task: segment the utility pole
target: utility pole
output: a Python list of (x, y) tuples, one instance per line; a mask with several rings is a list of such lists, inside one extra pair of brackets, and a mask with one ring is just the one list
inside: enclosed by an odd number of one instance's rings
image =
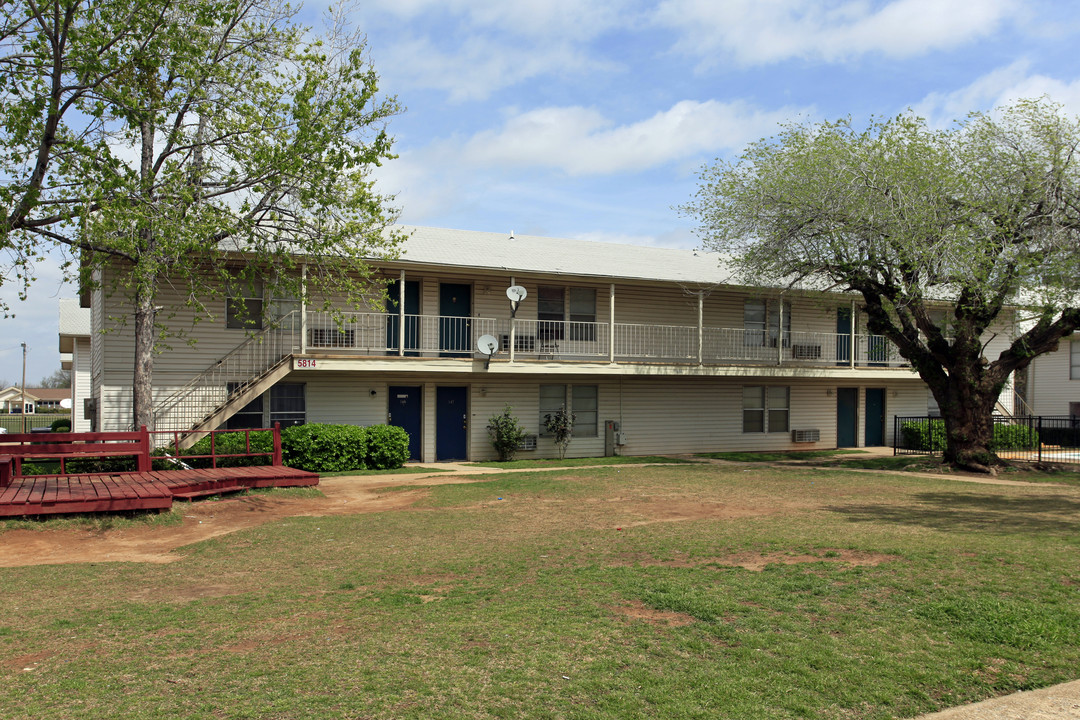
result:
[(22, 427), (22, 433), (26, 433), (26, 409), (25, 396), (26, 358), (27, 350), (26, 343), (22, 341), (21, 345), (23, 353), (22, 364), (21, 402), (20, 410)]

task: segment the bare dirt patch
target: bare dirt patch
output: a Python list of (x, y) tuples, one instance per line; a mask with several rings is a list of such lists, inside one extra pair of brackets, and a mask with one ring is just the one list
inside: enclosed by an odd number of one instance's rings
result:
[(677, 627), (689, 625), (697, 620), (689, 614), (672, 611), (657, 610), (649, 607), (640, 601), (635, 600), (625, 605), (612, 608), (615, 613), (630, 620), (645, 622), (652, 625), (671, 627)]
[[(417, 478), (403, 475), (367, 479), (355, 477), (330, 478), (322, 481), (318, 487), (325, 497), (307, 498), (254, 495), (214, 501), (193, 502), (179, 505), (183, 518), (182, 524), (168, 527), (132, 527), (104, 531), (76, 530), (11, 530), (0, 534), (0, 568), (48, 564), (115, 562), (169, 563), (182, 559), (184, 555), (172, 551), (181, 547), (287, 517), (343, 515), (382, 512), (407, 508), (428, 493), (423, 489), (380, 493), (383, 488), (413, 484), (441, 484), (442, 478)], [(456, 482), (470, 482), (467, 478), (456, 477)], [(206, 590), (211, 597), (215, 591), (211, 588)]]

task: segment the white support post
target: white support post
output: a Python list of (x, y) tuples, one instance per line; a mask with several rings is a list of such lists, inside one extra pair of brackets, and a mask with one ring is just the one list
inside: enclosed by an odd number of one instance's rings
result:
[(697, 363), (699, 366), (703, 365), (703, 307), (704, 289), (697, 292), (698, 299), (697, 330)]
[(405, 349), (404, 348), (406, 335), (405, 330), (405, 271), (401, 269), (399, 277), (399, 290), (398, 307), (399, 324), (398, 333), (399, 357), (404, 356)]
[(609, 349), (609, 362), (614, 364), (615, 360), (615, 284), (611, 283), (609, 287)]
[(856, 342), (856, 303), (852, 299), (851, 304), (850, 317), (849, 342), (850, 346), (849, 359), (849, 364), (851, 368), (855, 368)]
[[(515, 361), (516, 329), (516, 308), (514, 308), (510, 319), (509, 338), (509, 362), (512, 363)], [(514, 287), (516, 284), (516, 280), (514, 276), (511, 276), (510, 281), (510, 287)]]
[(307, 353), (308, 335), (308, 325), (307, 306), (306, 302), (307, 296), (307, 264), (303, 263), (301, 270), (302, 279), (300, 305), (300, 354), (303, 355)]
[(784, 339), (783, 335), (784, 319), (784, 304), (783, 295), (781, 295), (779, 301), (777, 337), (777, 365), (781, 367), (783, 358), (783, 349)]

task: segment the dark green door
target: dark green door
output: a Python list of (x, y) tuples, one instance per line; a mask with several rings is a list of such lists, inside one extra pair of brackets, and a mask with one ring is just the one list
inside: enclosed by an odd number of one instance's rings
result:
[(837, 312), (836, 365), (849, 365), (851, 358), (851, 344), (852, 316), (850, 308), (839, 308)]
[(857, 447), (857, 410), (858, 388), (837, 388), (837, 448)]
[(885, 388), (867, 388), (865, 402), (865, 445), (869, 447), (885, 445), (884, 427), (885, 421)]
[[(405, 281), (404, 307), (405, 337), (405, 355), (415, 356), (419, 354), (419, 323), (420, 301), (420, 281)], [(400, 320), (398, 309), (400, 295), (399, 281), (394, 281), (388, 285), (386, 307), (387, 318), (386, 329), (386, 340), (387, 354), (398, 355)]]
[(457, 357), (468, 356), (472, 354), (470, 326), (471, 302), (471, 286), (464, 284), (445, 284), (440, 284), (440, 307), (439, 330), (440, 354), (445, 357)]

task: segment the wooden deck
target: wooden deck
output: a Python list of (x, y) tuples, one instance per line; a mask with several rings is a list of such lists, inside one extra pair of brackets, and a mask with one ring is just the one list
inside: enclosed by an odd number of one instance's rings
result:
[(259, 487), (313, 486), (318, 484), (318, 474), (286, 467), (269, 465), (248, 467), (137, 472), (112, 474), (31, 476), (15, 478), (9, 486), (0, 488), (0, 517), (17, 517), (34, 515), (157, 509), (169, 509), (175, 498), (189, 499)]

